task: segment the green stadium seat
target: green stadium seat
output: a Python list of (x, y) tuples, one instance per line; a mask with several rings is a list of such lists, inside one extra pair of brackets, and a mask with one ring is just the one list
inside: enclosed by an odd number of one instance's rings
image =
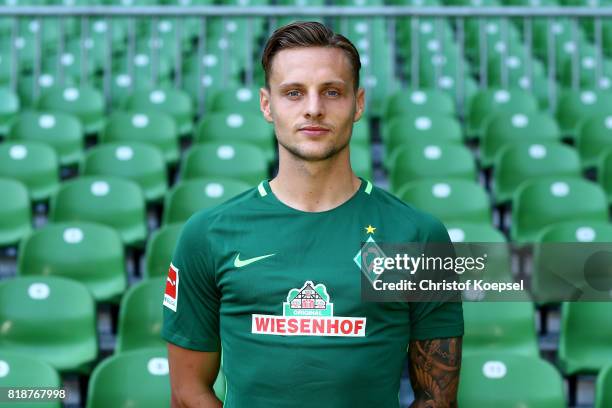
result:
[(18, 95), (6, 88), (0, 88), (0, 137), (4, 137), (8, 134), (11, 124), (15, 119), (20, 109), (21, 105)]
[(563, 221), (578, 221), (589, 222), (608, 221), (608, 207), (605, 193), (597, 184), (580, 178), (562, 177), (564, 178), (545, 178), (524, 182), (518, 189), (513, 197), (512, 208), (512, 222), (510, 231), (511, 239), (522, 244), (536, 241), (538, 235), (544, 227)]
[[(0, 354), (0, 387), (5, 388), (27, 388), (31, 387), (44, 388), (61, 388), (61, 381), (60, 376), (54, 368), (44, 361), (26, 354), (4, 350)], [(36, 402), (35, 406), (41, 408), (61, 408), (62, 404), (60, 400), (46, 402), (40, 401)], [(14, 402), (5, 401), (7, 402), (0, 402), (0, 408), (11, 408), (17, 405), (24, 405)]]
[[(459, 67), (461, 64), (464, 75), (469, 75), (473, 68), (469, 61), (459, 56), (459, 49), (454, 42), (449, 44), (442, 44), (436, 39), (427, 41), (426, 48), (422, 51), (422, 55), (419, 56), (418, 69), (418, 73), (420, 81), (428, 86), (434, 87), (438, 80), (443, 77), (457, 78)], [(404, 68), (405, 75), (413, 74), (412, 68), (410, 64), (406, 64)], [(430, 48), (436, 51), (429, 51)]]
[[(581, 31), (578, 31), (583, 34), (578, 35), (577, 41), (572, 38), (567, 39), (556, 44), (555, 57), (556, 71), (561, 74), (559, 76), (562, 83), (569, 81), (571, 85), (571, 66), (575, 58), (578, 60), (578, 65), (583, 57), (595, 57), (598, 52), (595, 46), (591, 44)], [(545, 61), (548, 62), (547, 58)]]
[(563, 221), (544, 228), (538, 238), (538, 242), (605, 242), (612, 241), (612, 225), (606, 221)]
[[(552, 33), (555, 46), (555, 51), (562, 47), (566, 42), (571, 41), (573, 36), (572, 31), (572, 25), (570, 19), (566, 18), (560, 19), (535, 19), (533, 26), (533, 51), (536, 56), (543, 60), (547, 60), (547, 54), (549, 43), (549, 33)], [(584, 41), (584, 32), (581, 30), (577, 30), (577, 33), (579, 41)]]
[(115, 228), (126, 246), (138, 246), (145, 242), (147, 231), (145, 212), (145, 200), (142, 190), (135, 182), (111, 176), (84, 176), (63, 183), (58, 192), (51, 200), (49, 220), (55, 222), (87, 221), (96, 222)]
[[(612, 70), (612, 61), (608, 59), (601, 59), (601, 76), (598, 81), (597, 72), (597, 61), (595, 56), (589, 55), (581, 56), (579, 63), (580, 65), (578, 71), (577, 84), (582, 88), (589, 89), (593, 89), (597, 88), (606, 89), (611, 86)], [(574, 62), (571, 59), (566, 61), (561, 72), (561, 85), (568, 88), (573, 85), (573, 67)]]
[(0, 325), (7, 329), (0, 331), (0, 350), (20, 352), (47, 362), (60, 372), (87, 372), (90, 364), (97, 357), (96, 317), (94, 300), (86, 287), (80, 283), (69, 279), (53, 276), (38, 276), (34, 277), (21, 277), (0, 281)]
[[(445, 41), (454, 41), (453, 29), (449, 21), (445, 19), (437, 19), (429, 17), (425, 17), (414, 20), (407, 17), (403, 18), (399, 18), (396, 25), (397, 29), (396, 37), (399, 46), (398, 51), (400, 55), (404, 58), (411, 56), (412, 47), (413, 33), (417, 35), (416, 41), (420, 42), (432, 39), (440, 38)], [(442, 3), (437, 0), (411, 0), (407, 1), (397, 0), (392, 0), (392, 3), (400, 3), (400, 5), (431, 6), (440, 6)]]
[[(158, 408), (170, 406), (171, 394), (167, 353), (166, 348), (150, 348), (146, 349), (129, 351), (109, 357), (97, 365), (90, 378), (86, 408), (100, 408), (126, 406)], [(218, 378), (213, 388), (218, 398), (223, 400), (225, 395), (225, 382), (221, 369)]]
[(515, 192), (523, 182), (542, 177), (574, 177), (579, 178), (581, 174), (580, 160), (575, 150), (569, 146), (555, 142), (537, 142), (533, 143), (523, 142), (514, 144), (509, 144), (502, 148), (496, 158), (492, 182), (493, 197), (496, 204), (504, 204), (510, 202)]
[(105, 106), (105, 102), (102, 94), (96, 89), (90, 86), (84, 86), (80, 87), (51, 88), (44, 92), (38, 102), (38, 109), (44, 111), (58, 111), (72, 114), (79, 118), (86, 134), (96, 134), (100, 132), (104, 125), (105, 118), (104, 114)]
[(501, 89), (488, 89), (480, 91), (469, 101), (467, 119), (467, 136), (470, 138), (480, 139), (485, 131), (486, 125), (490, 117), (494, 114), (501, 112), (516, 114), (527, 114), (537, 112), (539, 107), (536, 99), (532, 94), (519, 88), (507, 90)]
[(168, 184), (165, 161), (161, 152), (156, 146), (140, 142), (120, 142), (95, 146), (86, 153), (81, 169), (81, 174), (91, 176), (114, 176), (128, 179), (137, 183), (141, 188), (147, 202), (155, 202), (164, 198), (168, 188)]
[(546, 361), (537, 357), (509, 353), (493, 352), (468, 355), (463, 356), (458, 396), (458, 406), (467, 407), (482, 407), (515, 408), (519, 406), (533, 408), (566, 408), (566, 404), (564, 390), (563, 379), (553, 365)]
[(470, 243), (472, 242), (476, 243), (480, 242), (485, 243), (506, 243), (507, 241), (504, 235), (499, 230), (488, 224), (473, 224), (460, 222), (458, 223), (451, 223), (447, 225), (448, 232), (452, 242), (463, 242)]
[[(385, 100), (392, 91), (400, 88), (401, 85), (397, 78), (392, 74), (392, 69), (389, 61), (391, 61), (391, 54), (388, 50), (385, 55), (377, 56), (369, 56), (367, 61), (377, 61), (371, 64), (375, 66), (370, 69), (370, 74), (366, 69), (366, 74), (361, 77), (360, 87), (364, 88), (366, 96), (366, 104), (365, 115), (368, 117), (378, 117), (382, 116), (384, 107)], [(379, 67), (374, 64), (384, 65)], [(388, 42), (382, 43), (388, 45)]]
[[(95, 49), (89, 49), (87, 61), (82, 58), (79, 48), (82, 40), (74, 38), (67, 41), (63, 54), (55, 53), (43, 58), (42, 69), (43, 72), (52, 72), (59, 67), (64, 75), (79, 80), (83, 79), (83, 74), (86, 75), (85, 79), (93, 76), (96, 72), (102, 66), (100, 61), (96, 61), (95, 57), (89, 53)], [(90, 38), (89, 44), (96, 48), (98, 53), (104, 53), (104, 49), (100, 50), (104, 43), (98, 42), (94, 44)]]
[(458, 85), (456, 75), (442, 75), (436, 79), (435, 76), (427, 77), (423, 78), (422, 86), (430, 88), (437, 88), (445, 92), (460, 103), (465, 105), (465, 101), (469, 101), (478, 93), (479, 86), (471, 75), (467, 73), (467, 68), (466, 73), (460, 83), (463, 85)]
[(519, 301), (513, 302), (464, 302), (463, 307), (465, 327), (465, 333), (463, 341), (463, 356), (484, 352), (492, 354), (497, 352), (508, 353), (533, 357), (539, 357), (538, 341), (536, 330), (534, 305), (530, 302)]
[(121, 301), (116, 345), (115, 350), (116, 354), (143, 348), (164, 347), (167, 343), (161, 338), (162, 316), (162, 308), (160, 307), (166, 282), (166, 277), (160, 276), (137, 283), (129, 288)]
[(86, 408), (118, 407), (122, 406), (145, 407), (167, 407), (171, 405), (171, 398), (169, 374), (169, 368), (166, 349), (160, 347), (132, 351), (118, 354), (107, 358), (96, 366), (90, 378)]
[(431, 142), (414, 142), (409, 145), (395, 150), (389, 175), (391, 190), (398, 191), (400, 187), (407, 183), (430, 178), (434, 179), (455, 178), (471, 180), (476, 180), (476, 165), (472, 154), (468, 148), (463, 145)]
[(207, 39), (205, 54), (200, 57), (196, 52), (185, 59), (184, 73), (186, 77), (197, 77), (198, 73), (205, 76), (201, 81), (194, 82), (207, 86), (218, 85), (218, 89), (223, 89), (223, 85), (229, 86), (233, 89), (237, 88), (240, 81), (240, 64), (238, 60), (232, 57), (233, 54), (228, 49), (228, 41), (221, 38), (215, 38), (211, 37)]
[(446, 93), (440, 90), (434, 89), (424, 89), (422, 90), (401, 90), (389, 96), (386, 102), (385, 115), (385, 119), (389, 120), (394, 117), (405, 115), (422, 115), (427, 116), (437, 114), (451, 116), (455, 116), (455, 107), (453, 99)]
[(604, 408), (612, 406), (612, 363), (600, 370), (597, 378), (595, 394), (595, 408)]
[(404, 146), (409, 146), (416, 142), (439, 143), (461, 143), (463, 139), (463, 135), (461, 126), (455, 118), (449, 116), (433, 114), (427, 115), (408, 115), (391, 119), (383, 126), (383, 139), (385, 146), (384, 164), (389, 169), (393, 164), (392, 158), (396, 149)]
[(157, 111), (165, 113), (172, 117), (175, 121), (179, 135), (184, 136), (190, 134), (193, 129), (193, 104), (189, 95), (182, 90), (171, 88), (158, 88), (150, 91), (146, 90), (137, 90), (131, 95), (128, 98), (125, 105), (126, 109), (136, 111)]
[[(41, 95), (52, 89), (60, 87), (59, 78), (56, 73), (55, 69), (44, 72), (42, 72), (37, 76), (32, 73), (23, 73), (19, 75), (17, 87), (19, 97), (21, 104), (22, 111), (26, 108), (35, 108)], [(63, 80), (63, 84), (66, 86), (75, 86), (76, 82), (74, 78), (64, 75)], [(35, 89), (35, 83), (38, 83), (38, 90)]]
[(8, 138), (17, 142), (36, 141), (48, 144), (54, 148), (59, 160), (60, 166), (68, 166), (78, 164), (82, 158), (84, 146), (84, 141), (83, 128), (78, 118), (70, 114), (59, 112), (22, 112), (18, 117), (11, 129)]
[[(138, 35), (142, 38), (149, 38), (151, 39), (142, 50), (147, 50), (151, 56), (153, 51), (157, 53), (158, 57), (166, 59), (170, 66), (175, 61), (179, 53), (189, 52), (191, 48), (192, 44), (189, 37), (190, 33), (184, 29), (184, 23), (182, 20), (169, 17), (162, 17), (154, 23), (143, 21), (143, 25)], [(171, 76), (172, 67), (168, 72), (163, 75)], [(152, 41), (155, 36), (156, 40)]]
[[(507, 40), (501, 39), (498, 33), (497, 38), (490, 38), (486, 45), (486, 60), (484, 60), (485, 55), (481, 56), (481, 49), (466, 48), (467, 54), (473, 62), (472, 67), (472, 73), (477, 74), (483, 67), (487, 67), (487, 82), (490, 84), (500, 82), (503, 75), (502, 69), (506, 69), (510, 76), (517, 67), (513, 65), (512, 57), (522, 56), (526, 56), (525, 46), (520, 38), (511, 35)], [(512, 26), (512, 23), (507, 26)]]
[[(239, 79), (233, 78), (234, 77), (227, 79), (225, 87), (221, 78), (214, 75), (210, 72), (204, 70), (201, 74), (196, 71), (187, 71), (183, 74), (180, 88), (187, 93), (200, 109), (200, 107), (205, 111), (210, 108), (211, 95), (226, 88), (236, 89), (241, 86)], [(202, 98), (202, 105), (200, 105), (200, 98)]]
[(396, 193), (399, 198), (419, 209), (427, 211), (440, 219), (444, 223), (453, 223), (457, 222), (491, 224), (491, 213), (489, 199), (484, 189), (474, 181), (455, 179), (447, 179), (445, 180), (425, 180), (406, 184)]
[(226, 112), (235, 110), (249, 112), (256, 114), (260, 114), (259, 93), (259, 88), (238, 87), (231, 89), (214, 91), (210, 97), (210, 112)]
[(0, 190), (5, 195), (6, 199), (0, 201), (0, 247), (12, 246), (18, 244), (20, 240), (29, 234), (32, 229), (32, 223), (30, 205), (30, 201), (27, 188), (24, 184), (16, 180), (5, 178), (0, 178)]
[(116, 302), (127, 287), (123, 244), (119, 235), (111, 228), (100, 224), (79, 222), (51, 224), (36, 230), (23, 241), (19, 248), (18, 261), (18, 274), (22, 276), (59, 276), (72, 279), (83, 283), (89, 290), (96, 301), (101, 302)]
[(596, 253), (604, 248), (612, 239), (612, 225), (606, 221), (561, 221), (543, 229), (537, 238), (538, 242), (535, 246), (533, 252), (533, 270), (531, 284), (532, 291), (537, 301), (543, 304), (552, 303), (557, 303), (562, 300), (583, 299), (592, 301), (601, 299), (601, 293), (593, 292), (594, 288), (590, 285), (585, 273), (588, 260)]
[[(12, 65), (11, 60), (11, 54), (10, 50), (2, 49), (0, 47), (0, 86), (7, 86), (10, 82)], [(2, 27), (5, 20), (0, 18), (0, 27)], [(6, 23), (11, 24), (9, 19)]]
[[(20, 70), (28, 70), (32, 69), (35, 55), (35, 37), (19, 35), (14, 40), (13, 45), (17, 52), (17, 62)], [(0, 45), (1, 52), (4, 54), (11, 54), (11, 43), (9, 35), (5, 35)]]
[(506, 38), (510, 41), (516, 41), (520, 40), (520, 34), (515, 26), (509, 21), (502, 18), (488, 18), (486, 19), (467, 19), (465, 23), (466, 32), (465, 37), (466, 44), (465, 45), (468, 55), (473, 59), (477, 61), (482, 46), (481, 41), (487, 43), (489, 53), (495, 50), (495, 44), (502, 41)]
[[(145, 90), (149, 91), (154, 88), (154, 84), (150, 76), (133, 76), (124, 68), (114, 70), (109, 78), (110, 86), (110, 91), (111, 107), (118, 110), (122, 109), (133, 90)], [(105, 85), (104, 76), (94, 77), (94, 82), (99, 89), (104, 89)], [(166, 81), (161, 81), (160, 85), (164, 86), (168, 84)]]
[(222, 178), (209, 178), (207, 179), (194, 179), (182, 181), (174, 186), (169, 192), (166, 197), (163, 215), (163, 225), (167, 224), (186, 221), (191, 215), (201, 209), (213, 207), (251, 188), (251, 186), (242, 181)]
[(197, 178), (206, 178), (225, 177), (242, 181), (253, 186), (257, 185), (260, 181), (268, 176), (267, 161), (265, 155), (259, 147), (248, 143), (227, 141), (216, 141), (193, 145), (186, 154), (185, 158), (182, 162), (181, 173), (182, 180)]
[[(486, 252), (488, 256), (487, 266), (484, 272), (478, 272), (471, 275), (465, 274), (462, 276), (466, 278), (481, 279), (492, 282), (514, 282), (511, 266), (511, 249), (507, 244), (506, 238), (499, 230), (488, 224), (479, 224), (459, 222), (447, 223), (448, 234), (452, 242), (457, 243), (486, 243)], [(479, 298), (479, 293), (473, 293), (475, 299), (466, 299), (469, 300), (475, 300)], [(502, 296), (493, 298), (498, 299), (511, 300)], [(464, 292), (464, 296), (468, 296), (469, 293)], [(513, 300), (518, 299), (515, 296)]]
[(601, 185), (605, 192), (607, 197), (608, 203), (612, 203), (612, 146), (604, 150), (602, 154), (598, 163), (597, 170), (597, 182)]
[(351, 145), (350, 148), (350, 160), (352, 169), (355, 174), (370, 181), (373, 177), (373, 165), (372, 160), (371, 151), (368, 147), (357, 145)]
[[(104, 18), (92, 18), (88, 20), (88, 32), (93, 39), (102, 40), (107, 40), (108, 32), (110, 30), (112, 49), (121, 50), (127, 35), (127, 26), (119, 20), (114, 20), (110, 26)], [(92, 5), (92, 0), (76, 0), (78, 1), (82, 1), (87, 4)]]
[(587, 169), (600, 165), (602, 153), (612, 147), (612, 115), (603, 113), (590, 116), (584, 118), (578, 128), (576, 143), (577, 148), (581, 158), (583, 168)]
[(610, 316), (612, 303), (608, 302), (563, 302), (562, 307), (561, 327), (559, 341), (559, 361), (560, 367), (564, 374), (569, 375), (581, 373), (596, 373), (606, 366), (612, 363), (612, 327), (605, 323)]
[[(158, 47), (153, 49), (148, 42), (153, 39), (147, 38), (141, 38), (139, 42), (137, 38), (137, 43), (134, 50), (134, 54), (130, 62), (129, 53), (121, 53), (118, 57), (113, 59), (113, 71), (118, 72), (122, 72), (131, 66), (132, 70), (132, 75), (137, 82), (141, 81), (148, 83), (158, 84), (169, 81), (174, 64), (172, 59), (166, 55), (161, 53)], [(153, 59), (153, 50), (157, 53), (156, 60), (156, 64)], [(137, 37), (143, 37), (146, 35), (137, 33)], [(153, 66), (155, 66), (156, 77), (154, 77)]]
[(612, 107), (612, 92), (584, 90), (565, 90), (561, 95), (557, 108), (556, 115), (563, 136), (574, 140), (578, 133), (580, 121), (588, 117), (600, 114), (608, 114), (610, 105)]
[(561, 140), (561, 136), (559, 128), (554, 119), (546, 113), (540, 112), (533, 112), (528, 114), (516, 113), (498, 113), (491, 116), (485, 128), (482, 140), (481, 157), (481, 163), (483, 167), (487, 168), (493, 165), (497, 155), (503, 147), (513, 144), (525, 143), (529, 142), (536, 143), (556, 142)]
[(154, 278), (162, 276), (166, 276), (178, 238), (183, 226), (182, 222), (165, 225), (154, 231), (147, 243), (145, 255), (143, 278)]
[(22, 182), (27, 187), (29, 196), (31, 201), (36, 202), (48, 200), (57, 190), (59, 186), (59, 165), (57, 156), (53, 148), (43, 143), (34, 141), (16, 142), (8, 141), (0, 144), (0, 177), (7, 178), (11, 178)]
[[(39, 32), (41, 33), (41, 47), (43, 51), (52, 50), (59, 39), (59, 26), (56, 19), (46, 19), (36, 20), (32, 18), (26, 18), (18, 20), (18, 38), (25, 40), (25, 47), (19, 47), (21, 53), (24, 53), (28, 64), (27, 68), (32, 68), (29, 64), (34, 62), (32, 58), (35, 52), (36, 42), (36, 38)], [(44, 1), (32, 1), (29, 5), (44, 5)]]
[(201, 143), (214, 141), (229, 142), (244, 142), (251, 143), (261, 148), (266, 156), (267, 160), (271, 161), (274, 156), (274, 144), (273, 129), (271, 125), (267, 123), (261, 114), (242, 112), (211, 113), (203, 116), (202, 120), (198, 124), (195, 134), (196, 142)]
[[(498, 87), (504, 87), (504, 79), (509, 87), (520, 87), (520, 81), (524, 78), (529, 78), (526, 74), (530, 68), (532, 77), (545, 77), (546, 73), (544, 66), (540, 61), (530, 55), (525, 48), (521, 46), (516, 52), (511, 53), (504, 55), (500, 54), (496, 54), (488, 60), (487, 67), (487, 79), (489, 86)], [(529, 63), (532, 66), (529, 68)]]
[[(246, 66), (249, 59), (253, 61), (258, 49), (257, 37), (262, 33), (263, 27), (261, 19), (252, 19), (251, 32), (249, 32), (248, 20), (243, 18), (231, 17), (222, 19), (211, 19), (208, 29), (208, 39), (207, 50), (217, 53), (222, 57), (224, 53), (228, 59), (232, 59), (237, 68), (242, 68)], [(223, 60), (221, 57), (221, 65), (223, 65)]]
[(101, 136), (102, 143), (115, 142), (119, 143), (132, 142), (140, 142), (150, 144), (158, 148), (163, 155), (164, 159), (168, 164), (172, 165), (176, 164), (179, 159), (180, 154), (179, 149), (179, 142), (177, 128), (174, 121), (171, 116), (161, 112), (156, 112), (150, 109), (144, 111), (124, 112), (116, 111), (108, 118), (106, 126)]
[(366, 147), (369, 151), (371, 148), (371, 137), (369, 125), (369, 121), (365, 118), (363, 118), (357, 122), (353, 123), (353, 129), (350, 142), (351, 146), (356, 145)]

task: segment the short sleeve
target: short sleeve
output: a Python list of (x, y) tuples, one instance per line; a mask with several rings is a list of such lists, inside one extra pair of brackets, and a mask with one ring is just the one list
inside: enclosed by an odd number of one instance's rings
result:
[[(463, 312), (461, 300), (444, 302), (440, 301), (424, 302), (414, 302), (410, 304), (410, 315), (411, 327), (410, 332), (411, 340), (422, 340), (440, 338), (458, 337), (463, 336), (464, 330)], [(429, 218), (425, 235), (423, 238), (425, 242), (440, 243), (451, 243), (447, 230), (439, 220), (432, 217), (427, 217)]]
[(220, 351), (219, 317), (220, 296), (216, 282), (213, 258), (210, 246), (206, 239), (208, 224), (205, 213), (197, 213), (188, 220), (181, 232), (174, 251), (168, 277), (166, 281), (166, 290), (164, 295), (162, 336), (166, 341), (184, 348), (200, 351)]

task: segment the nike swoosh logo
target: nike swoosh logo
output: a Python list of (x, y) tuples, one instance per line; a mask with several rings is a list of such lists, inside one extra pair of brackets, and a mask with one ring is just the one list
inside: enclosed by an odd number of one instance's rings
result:
[(167, 279), (167, 280), (172, 286), (176, 286), (176, 281), (171, 280), (168, 276)]
[(238, 253), (234, 261), (234, 265), (236, 268), (240, 268), (248, 265), (258, 261), (275, 255), (276, 254), (270, 254), (257, 257), (251, 258), (244, 260), (242, 260), (238, 257), (240, 257), (240, 253)]

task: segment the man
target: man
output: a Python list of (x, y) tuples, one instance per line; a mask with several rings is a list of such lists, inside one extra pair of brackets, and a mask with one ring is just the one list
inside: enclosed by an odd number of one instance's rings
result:
[(358, 88), (360, 63), (357, 51), (347, 39), (312, 21), (289, 24), (275, 31), (265, 47), (262, 62), (266, 76), (266, 87), (260, 90), (260, 105), (265, 119), (274, 124), (279, 150), (279, 175), (213, 209), (197, 213), (185, 225), (173, 257), (165, 297), (163, 337), (168, 341), (173, 407), (221, 407), (211, 388), (221, 363), (227, 384), (225, 407), (267, 407), (397, 408), (400, 379), (408, 349), (411, 377), (416, 397), (413, 407), (456, 407), (463, 327), (461, 303), (369, 303), (361, 301), (361, 272), (354, 259), (370, 236), (378, 242), (449, 242), (448, 233), (437, 220), (416, 210), (352, 173), (349, 157), (349, 143), (353, 124), (364, 114), (364, 90)]

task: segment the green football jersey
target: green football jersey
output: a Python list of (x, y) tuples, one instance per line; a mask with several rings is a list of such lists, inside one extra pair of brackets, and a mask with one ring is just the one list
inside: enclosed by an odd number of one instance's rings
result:
[(401, 373), (407, 358), (409, 340), (463, 336), (463, 316), (461, 303), (364, 302), (361, 298), (360, 250), (362, 243), (372, 239), (376, 242), (449, 242), (447, 231), (440, 222), (362, 179), (361, 187), (350, 199), (333, 209), (321, 212), (305, 212), (289, 207), (276, 198), (267, 181), (215, 208), (198, 212), (184, 226), (172, 259), (164, 299), (164, 321), (162, 335), (169, 342), (188, 349), (203, 351), (222, 351), (222, 364), (227, 384), (225, 407), (272, 408), (278, 407), (397, 408)]

